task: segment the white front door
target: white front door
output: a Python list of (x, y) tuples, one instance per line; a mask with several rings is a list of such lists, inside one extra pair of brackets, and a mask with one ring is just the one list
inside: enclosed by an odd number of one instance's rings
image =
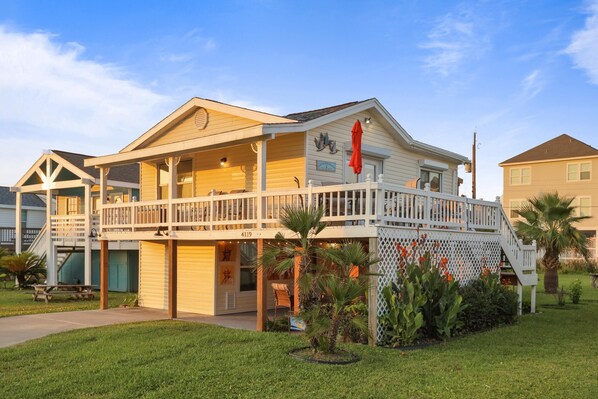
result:
[(363, 156), (362, 159), (362, 173), (356, 176), (353, 171), (352, 167), (348, 165), (350, 159), (350, 155), (345, 165), (345, 183), (364, 182), (369, 174), (371, 178), (371, 181), (377, 181), (378, 175), (383, 173), (383, 161), (380, 159)]

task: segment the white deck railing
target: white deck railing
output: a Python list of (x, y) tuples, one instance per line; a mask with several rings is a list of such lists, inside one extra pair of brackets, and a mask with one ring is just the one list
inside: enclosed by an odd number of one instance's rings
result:
[(501, 231), (500, 215), (501, 207), (498, 203), (471, 199), (423, 190), (412, 189), (386, 183), (369, 182), (317, 187), (310, 185), (304, 189), (299, 189), (218, 195), (214, 194), (200, 197), (112, 204), (104, 204), (102, 208), (103, 218), (102, 232), (118, 232), (178, 227), (186, 227), (199, 230), (238, 229), (269, 227), (280, 227), (280, 219), (284, 208), (288, 206), (318, 206), (324, 209), (324, 221), (342, 223), (347, 226), (390, 225), (458, 229), (470, 231), (481, 230), (497, 232)]

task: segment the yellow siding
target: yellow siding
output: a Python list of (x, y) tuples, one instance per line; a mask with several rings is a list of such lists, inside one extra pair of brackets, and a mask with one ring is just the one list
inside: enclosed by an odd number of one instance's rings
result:
[[(239, 190), (254, 191), (256, 178), (256, 155), (248, 144), (204, 152), (196, 153), (193, 159), (194, 178), (195, 188), (194, 192), (196, 196), (202, 196), (206, 195), (213, 189), (229, 193), (233, 190)], [(223, 166), (220, 165), (220, 159), (226, 157), (228, 162)]]
[(178, 124), (161, 135), (149, 143), (143, 145), (141, 148), (150, 147), (171, 143), (179, 142), (226, 132), (245, 128), (261, 124), (259, 122), (212, 110), (208, 110), (209, 116), (208, 123), (205, 129), (200, 130), (196, 127), (193, 114), (183, 120)]
[[(510, 204), (511, 200), (524, 200), (543, 193), (557, 191), (561, 196), (580, 197), (590, 197), (591, 205), (590, 213), (592, 218), (580, 222), (577, 227), (582, 230), (598, 230), (598, 186), (595, 181), (598, 181), (598, 158), (591, 159), (563, 160), (515, 165), (511, 165), (503, 167), (503, 185), (504, 189), (503, 194), (502, 203), (507, 216), (510, 216)], [(573, 182), (567, 181), (567, 163), (591, 162), (591, 180), (577, 181)], [(529, 167), (531, 172), (531, 184), (511, 185), (510, 180), (511, 168)]]
[(147, 201), (157, 200), (157, 169), (155, 163), (144, 162), (140, 164), (140, 200)]
[(168, 280), (167, 257), (167, 248), (165, 244), (146, 241), (141, 241), (139, 251), (139, 290), (138, 297), (140, 306), (144, 307), (160, 309), (167, 309), (168, 305)]
[[(343, 144), (351, 141), (351, 130), (356, 120), (363, 121), (365, 117), (372, 117), (373, 124), (367, 125), (362, 123), (363, 132), (362, 144), (376, 147), (391, 151), (390, 157), (383, 160), (383, 173), (385, 182), (401, 185), (405, 185), (407, 181), (418, 178), (420, 171), (418, 160), (427, 159), (447, 163), (447, 161), (427, 154), (420, 154), (403, 147), (394, 136), (394, 134), (387, 131), (381, 126), (369, 112), (364, 111), (336, 121), (308, 132), (307, 143), (308, 158), (307, 165), (308, 178), (317, 182), (331, 182), (342, 183), (344, 164), (349, 160)], [(448, 163), (449, 169), (443, 172), (442, 192), (456, 194), (454, 180), (454, 174), (458, 167), (455, 163)], [(314, 138), (320, 137), (320, 133), (328, 133), (330, 140), (335, 140), (339, 151), (332, 155), (328, 149), (318, 152), (314, 144)], [(336, 173), (325, 172), (316, 170), (316, 160), (322, 160), (336, 163)]]
[(178, 310), (182, 311), (212, 315), (214, 314), (215, 261), (215, 248), (213, 242), (186, 241), (180, 243), (178, 247)]
[[(256, 311), (257, 309), (257, 291), (240, 291), (240, 261), (239, 246), (233, 243), (226, 245), (234, 251), (230, 262), (222, 262), (220, 256), (223, 245), (221, 241), (220, 245), (215, 246), (220, 249), (216, 255), (217, 272), (218, 274), (216, 278), (218, 280), (221, 268), (228, 267), (234, 269), (232, 284), (223, 284), (216, 280), (216, 315)], [(266, 285), (268, 309), (274, 308), (274, 296), (271, 283), (287, 283), (291, 288), (293, 283), (292, 280), (268, 280)], [(226, 309), (226, 296), (234, 298), (234, 307), (230, 309)]]
[(266, 173), (267, 179), (267, 190), (273, 190), (287, 188), (297, 188), (293, 177), (298, 177), (302, 188), (305, 186), (305, 133), (292, 133), (294, 134), (277, 135), (275, 139), (267, 143), (267, 169)]

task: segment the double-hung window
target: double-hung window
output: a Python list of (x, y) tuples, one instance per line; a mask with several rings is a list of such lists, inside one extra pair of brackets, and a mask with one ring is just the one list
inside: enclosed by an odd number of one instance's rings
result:
[(591, 162), (583, 162), (581, 163), (571, 163), (567, 164), (567, 181), (584, 181), (591, 180)]
[(429, 183), (430, 187), (430, 191), (437, 192), (441, 192), (442, 188), (442, 173), (440, 172), (422, 169), (420, 173), (420, 188), (424, 189), (426, 184)]
[(510, 185), (527, 185), (531, 183), (531, 167), (523, 167), (521, 168), (511, 168), (510, 173)]

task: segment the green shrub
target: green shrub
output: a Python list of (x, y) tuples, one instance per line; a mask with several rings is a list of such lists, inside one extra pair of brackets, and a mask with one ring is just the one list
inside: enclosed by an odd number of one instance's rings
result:
[(595, 273), (598, 269), (598, 265), (596, 260), (592, 259), (586, 260), (581, 259), (577, 260), (570, 260), (564, 261), (560, 263), (560, 270), (565, 274), (569, 272), (574, 273)]
[(409, 269), (418, 268), (414, 265), (408, 265), (408, 271), (404, 274), (399, 273), (398, 280), (398, 284), (392, 284), (383, 288), (383, 295), (389, 310), (380, 320), (381, 324), (386, 329), (386, 343), (394, 347), (412, 344), (415, 339), (419, 337), (419, 331), (424, 324), (424, 316), (422, 310), (422, 306), (427, 300), (426, 296), (421, 292), (421, 281), (416, 276), (412, 281), (408, 274)]
[(417, 241), (413, 241), (410, 248), (400, 245), (396, 245), (399, 252), (399, 266), (397, 276), (397, 283), (383, 288), (383, 294), (390, 312), (379, 320), (385, 328), (386, 334), (386, 341), (393, 346), (409, 344), (419, 337), (442, 339), (448, 338), (457, 330), (461, 323), (459, 315), (467, 305), (462, 303), (462, 297), (459, 292), (459, 284), (447, 270), (448, 259), (439, 257), (437, 253), (439, 243), (433, 243), (433, 253), (426, 249), (426, 236), (422, 235)]
[(555, 296), (556, 297), (558, 306), (564, 306), (566, 303), (566, 298), (568, 294), (568, 293), (564, 288), (562, 285), (561, 287), (557, 289)]
[(470, 282), (466, 285), (460, 287), (459, 291), (463, 298), (463, 304), (468, 306), (460, 313), (459, 318), (462, 324), (462, 332), (468, 332), (481, 331), (506, 324), (511, 324), (515, 322), (517, 317), (518, 295), (506, 287), (500, 284), (500, 276), (496, 273), (491, 273), (486, 269), (479, 278)]
[(575, 280), (570, 284), (568, 294), (569, 292), (569, 297), (570, 297), (573, 304), (577, 304), (579, 303), (582, 292), (582, 284), (580, 280)]

